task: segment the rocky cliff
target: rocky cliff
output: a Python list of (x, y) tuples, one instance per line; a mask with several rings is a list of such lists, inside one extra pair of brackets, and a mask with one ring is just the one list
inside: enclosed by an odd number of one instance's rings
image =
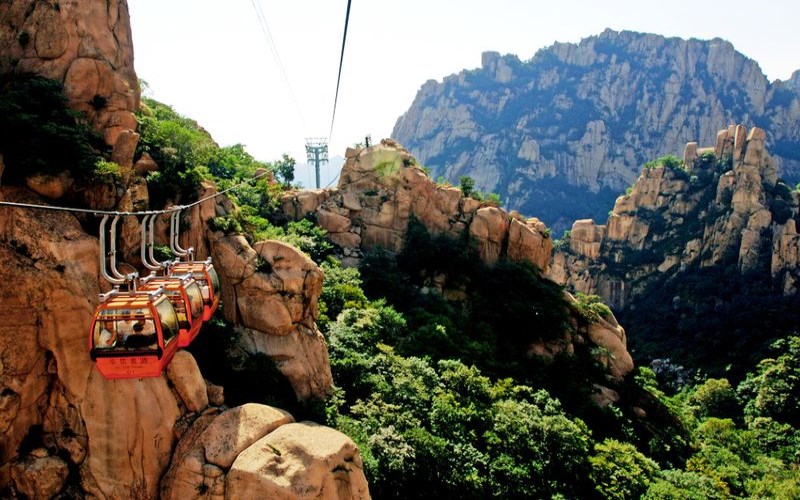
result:
[[(725, 320), (729, 308), (739, 300), (750, 301), (756, 313), (755, 297), (742, 298), (758, 289), (759, 299), (768, 299), (760, 321), (791, 317), (791, 311), (781, 309), (777, 304), (798, 304), (800, 238), (797, 234), (799, 194), (779, 179), (775, 163), (765, 148), (766, 133), (757, 127), (748, 131), (742, 124), (720, 131), (711, 147), (699, 148), (695, 141), (686, 145), (682, 164), (676, 157), (648, 163), (628, 193), (618, 198), (604, 226), (589, 219), (575, 221), (568, 238), (559, 244), (549, 274), (552, 279), (576, 291), (600, 295), (609, 304), (643, 329), (631, 334), (636, 337), (654, 329), (647, 324), (658, 323), (657, 314), (677, 331), (681, 321), (698, 320), (692, 335), (701, 335), (710, 318), (700, 319), (703, 314), (713, 314)], [(664, 303), (662, 308), (644, 307), (654, 296)], [(729, 284), (728, 289), (710, 291), (714, 282)], [(754, 335), (757, 327), (740, 325)]]
[(114, 148), (114, 160), (124, 166), (130, 166), (137, 141), (135, 111), (139, 100), (138, 84), (133, 65), (133, 49), (127, 2), (123, 0), (91, 0), (76, 2), (13, 0), (0, 3), (0, 75), (37, 74), (63, 83), (71, 107), (84, 113), (89, 123), (101, 134), (108, 145)]
[(481, 190), (498, 192), (506, 205), (527, 214), (535, 214), (559, 232), (577, 219), (604, 215), (618, 193), (634, 182), (644, 161), (678, 150), (688, 141), (713, 144), (717, 130), (734, 121), (765, 128), (782, 177), (793, 182), (800, 181), (800, 158), (797, 146), (800, 141), (800, 101), (796, 74), (787, 82), (769, 82), (755, 62), (738, 53), (730, 43), (720, 39), (707, 41), (666, 38), (656, 35), (608, 30), (575, 44), (559, 43), (539, 51), (529, 62), (491, 52), (483, 54), (481, 68), (446, 77), (443, 82), (429, 81), (422, 86), (409, 110), (399, 118), (392, 134), (437, 176), (442, 175), (454, 183), (462, 175), (472, 176)]
[[(358, 449), (346, 435), (310, 422), (296, 422), (288, 412), (255, 403), (233, 408), (225, 406), (224, 389), (205, 380), (193, 355), (180, 350), (162, 377), (107, 380), (95, 369), (88, 352), (87, 334), (99, 293), (110, 286), (100, 278), (96, 219), (88, 215), (3, 206), (0, 212), (0, 396), (0, 497), (209, 498), (266, 496), (270, 497), (369, 498)], [(0, 77), (30, 72), (63, 82), (70, 105), (85, 116), (111, 147), (110, 158), (123, 167), (131, 167), (138, 137), (133, 112), (138, 101), (126, 1), (55, 2), (0, 1)], [(195, 247), (197, 259), (213, 255), (222, 282), (225, 317), (235, 324), (240, 344), (233, 343), (243, 356), (266, 354), (288, 378), (298, 398), (326, 397), (332, 386), (326, 346), (315, 324), (323, 273), (297, 249), (272, 241), (255, 243), (211, 232), (205, 222), (232, 209), (229, 200), (220, 197), (192, 208), (183, 217), (192, 227), (181, 235), (183, 245)], [(0, 174), (12, 172), (19, 182), (1, 184), (0, 200), (42, 205), (73, 203), (95, 210), (145, 210), (149, 204), (148, 184), (141, 176), (148, 169), (123, 168), (124, 175), (107, 182), (70, 177), (68, 170), (56, 175), (27, 174), (12, 162), (4, 162), (0, 150)], [(135, 266), (141, 233), (138, 219), (127, 216), (119, 230), (122, 259)], [(158, 223), (158, 242), (166, 242), (166, 227)], [(202, 196), (214, 194), (213, 185)]]
[[(403, 248), (412, 218), (418, 220), (430, 233), (458, 238), (467, 237), (476, 246), (480, 258), (491, 265), (501, 258), (529, 262), (545, 272), (550, 268), (552, 244), (549, 230), (537, 218), (524, 218), (516, 212), (508, 212), (492, 204), (464, 196), (458, 188), (434, 183), (407, 150), (393, 140), (385, 140), (370, 148), (348, 149), (337, 189), (288, 193), (283, 199), (284, 211), (289, 218), (298, 219), (311, 214), (315, 217), (319, 226), (327, 230), (330, 238), (339, 248), (344, 264), (357, 265), (364, 252), (380, 249), (395, 253)], [(614, 377), (621, 378), (634, 367), (626, 346), (625, 331), (612, 316), (606, 319), (599, 318), (587, 328), (587, 338), (613, 354), (604, 359)], [(564, 350), (570, 350), (575, 339), (567, 335), (555, 343), (530, 345), (530, 354), (551, 356)], [(447, 277), (442, 276), (431, 281), (443, 296), (459, 297), (463, 292), (447, 289)], [(568, 295), (567, 300), (574, 305), (574, 299)]]

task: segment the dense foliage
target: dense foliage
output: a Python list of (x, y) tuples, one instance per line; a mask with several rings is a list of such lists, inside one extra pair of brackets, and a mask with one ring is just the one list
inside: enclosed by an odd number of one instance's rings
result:
[[(606, 419), (620, 431), (612, 438), (597, 418), (587, 420), (577, 417), (573, 402), (566, 407), (537, 381), (524, 385), (518, 378), (488, 377), (477, 366), (458, 360), (419, 356), (406, 340), (414, 334), (409, 318), (382, 300), (370, 303), (361, 291), (361, 278), (354, 269), (345, 270), (327, 263), (325, 289), (331, 304), (329, 312), (341, 311), (336, 321), (328, 324), (331, 364), (338, 390), (327, 411), (328, 422), (357, 440), (375, 498), (429, 498), (443, 495), (470, 498), (536, 498), (558, 496), (589, 498), (668, 498), (791, 497), (797, 496), (800, 431), (788, 422), (798, 407), (784, 404), (796, 397), (800, 338), (778, 344), (778, 356), (764, 361), (737, 390), (725, 379), (701, 380), (669, 398), (658, 387), (654, 373), (645, 367), (637, 372), (635, 387), (621, 388), (633, 400), (636, 387), (647, 392), (639, 393), (637, 404), (647, 407), (647, 425), (665, 425), (653, 409), (667, 411), (677, 422), (662, 429), (677, 436), (686, 428), (689, 446), (680, 447), (678, 441), (664, 442), (670, 436), (650, 435), (648, 441), (641, 439), (647, 432), (616, 409)], [(683, 460), (671, 461), (663, 446), (675, 446)], [(570, 384), (574, 373), (562, 373), (557, 383)], [(662, 403), (647, 406), (646, 394)], [(582, 298), (590, 312), (595, 299)], [(766, 408), (760, 403), (777, 401)], [(781, 419), (770, 413), (775, 408)]]
[(404, 354), (428, 355), (435, 359), (454, 357), (468, 363), (473, 363), (493, 373), (510, 373), (510, 368), (524, 359), (524, 351), (531, 342), (552, 340), (560, 337), (568, 326), (569, 310), (561, 289), (551, 281), (542, 279), (537, 269), (529, 263), (517, 263), (502, 259), (492, 267), (483, 264), (472, 245), (465, 239), (458, 240), (445, 236), (431, 236), (422, 224), (412, 218), (409, 225), (404, 250), (396, 256), (377, 251), (366, 257), (361, 268), (366, 294), (371, 297), (384, 298), (399, 309), (408, 318), (410, 334), (397, 342), (398, 352)]
[(101, 154), (102, 139), (96, 137), (80, 114), (68, 108), (62, 85), (56, 81), (36, 76), (7, 77), (0, 82), (0, 150), (7, 168), (3, 175), (4, 182), (18, 182), (27, 176), (38, 172), (50, 174), (68, 169), (75, 177), (91, 178)]

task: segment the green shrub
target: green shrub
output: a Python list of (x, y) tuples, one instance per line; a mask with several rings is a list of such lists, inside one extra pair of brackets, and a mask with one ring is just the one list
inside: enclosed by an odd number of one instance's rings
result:
[(656, 462), (637, 451), (633, 445), (612, 439), (606, 439), (601, 443), (595, 444), (594, 455), (590, 457), (591, 468), (591, 477), (594, 483), (597, 494), (602, 498), (622, 500), (632, 498), (638, 498), (645, 493), (650, 485), (658, 476), (659, 468)]
[(581, 317), (588, 322), (596, 322), (601, 319), (609, 319), (613, 316), (610, 308), (603, 303), (601, 298), (597, 295), (587, 295), (580, 292), (577, 292), (575, 296), (576, 299), (575, 308)]
[(159, 166), (159, 170), (148, 174), (147, 178), (151, 202), (155, 206), (162, 206), (169, 199), (178, 202), (186, 202), (196, 199), (200, 183), (202, 178), (198, 167), (209, 165), (218, 148), (210, 136), (193, 121), (178, 114), (171, 107), (148, 98), (143, 98), (137, 114), (140, 138), (137, 148), (137, 155), (147, 152)]
[(122, 178), (122, 173), (119, 165), (113, 162), (100, 159), (98, 159), (95, 165), (95, 168), (93, 174), (93, 178), (102, 182), (111, 183), (119, 182)]
[(471, 197), (473, 193), (475, 186), (475, 181), (472, 177), (468, 176), (461, 176), (460, 179), (460, 189), (464, 197)]
[(644, 164), (644, 168), (647, 169), (657, 168), (662, 166), (669, 169), (674, 170), (678, 170), (685, 171), (685, 167), (682, 160), (674, 155), (666, 155), (650, 161)]

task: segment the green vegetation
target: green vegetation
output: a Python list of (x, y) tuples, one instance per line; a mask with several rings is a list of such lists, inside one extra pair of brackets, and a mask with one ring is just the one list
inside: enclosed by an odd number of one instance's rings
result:
[(275, 163), (275, 172), (283, 181), (286, 188), (290, 187), (291, 183), (294, 179), (294, 174), (296, 161), (286, 154), (283, 154), (282, 159)]
[(120, 166), (113, 162), (100, 159), (95, 162), (95, 167), (93, 173), (93, 178), (102, 182), (112, 184), (122, 180), (122, 172)]
[(646, 162), (642, 168), (649, 169), (663, 167), (673, 170), (677, 170), (680, 169), (684, 170), (685, 168), (683, 161), (674, 155), (665, 155), (654, 160)]
[(3, 177), (4, 182), (18, 183), (33, 173), (55, 174), (66, 169), (78, 178), (91, 178), (95, 173), (95, 167), (101, 159), (104, 142), (92, 132), (82, 115), (68, 108), (62, 85), (56, 81), (40, 77), (20, 76), (16, 77), (4, 77), (0, 82), (0, 149), (7, 167)]
[[(519, 267), (507, 274), (500, 263), (493, 271), (509, 293), (496, 299), (509, 305), (496, 311), (496, 317), (511, 317), (505, 325), (486, 321), (484, 296), (499, 293), (473, 260), (458, 261), (466, 243), (431, 236), (413, 222), (406, 251), (394, 258), (382, 252), (370, 257), (361, 271), (340, 268), (336, 262), (325, 263), (326, 279), (323, 295), (330, 360), (337, 387), (336, 396), (327, 403), (326, 422), (352, 437), (361, 451), (372, 494), (377, 498), (416, 498), (438, 496), (473, 498), (665, 498), (796, 497), (800, 483), (797, 418), (797, 405), (786, 406), (799, 391), (796, 374), (800, 369), (800, 338), (777, 344), (778, 355), (763, 362), (737, 390), (725, 379), (698, 380), (670, 398), (659, 388), (655, 373), (643, 367), (628, 382), (615, 387), (622, 397), (646, 409), (647, 418), (636, 417), (624, 404), (601, 410), (588, 401), (591, 380), (611, 382), (601, 374), (594, 379), (591, 358), (577, 354), (543, 364), (504, 348), (506, 339), (492, 336), (495, 331), (507, 336), (526, 322), (524, 297), (531, 297), (527, 278), (515, 281), (513, 274), (526, 274)], [(609, 311), (596, 297), (579, 295), (577, 308), (586, 321), (609, 315)], [(447, 289), (465, 290), (463, 302), (444, 302), (434, 289), (433, 275)]]
[(148, 153), (158, 164), (159, 170), (149, 174), (147, 178), (151, 202), (156, 206), (161, 206), (169, 199), (179, 202), (191, 201), (196, 198), (202, 176), (197, 167), (209, 165), (218, 148), (211, 137), (192, 120), (181, 116), (170, 107), (146, 97), (141, 100), (137, 115), (140, 137), (136, 154)]
[(460, 176), (460, 182), (459, 186), (462, 193), (464, 197), (470, 197), (473, 193), (475, 186), (475, 182), (473, 178), (469, 176)]
[(581, 317), (588, 322), (596, 322), (601, 319), (608, 319), (612, 317), (612, 313), (608, 306), (603, 303), (601, 298), (597, 295), (588, 295), (578, 292), (575, 296), (577, 301), (575, 307)]

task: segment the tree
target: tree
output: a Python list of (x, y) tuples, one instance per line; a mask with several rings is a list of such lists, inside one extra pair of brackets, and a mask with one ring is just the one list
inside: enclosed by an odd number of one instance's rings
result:
[(688, 402), (696, 411), (697, 417), (702, 418), (712, 417), (725, 418), (732, 418), (741, 415), (735, 392), (727, 379), (708, 379), (703, 384), (696, 387)]
[(633, 445), (612, 439), (607, 439), (600, 443), (595, 445), (595, 454), (589, 459), (592, 467), (591, 476), (595, 484), (596, 491), (604, 498), (615, 499), (637, 498), (644, 494), (659, 472), (659, 468), (656, 462), (637, 451)]
[(96, 140), (88, 126), (83, 123), (85, 118), (68, 107), (61, 83), (42, 77), (19, 76), (0, 81), (0, 149), (8, 166), (3, 181), (15, 183), (36, 172), (51, 174), (67, 168), (76, 176), (91, 174), (100, 155), (92, 149), (92, 142)]
[(283, 181), (286, 187), (288, 188), (294, 179), (294, 172), (296, 163), (295, 159), (286, 154), (283, 154), (282, 159), (275, 163), (275, 172)]
[(664, 472), (661, 479), (655, 481), (642, 498), (649, 500), (695, 500), (720, 499), (730, 498), (730, 493), (721, 485), (709, 477), (698, 473), (678, 470), (670, 470)]
[(766, 359), (760, 362), (754, 374), (748, 374), (746, 380), (739, 385), (738, 392), (746, 402), (745, 409), (745, 416), (750, 419), (758, 417), (769, 417), (781, 422), (789, 424), (796, 428), (800, 426), (800, 376), (800, 337), (795, 336), (774, 343), (772, 347), (782, 353), (777, 359)]
[(460, 179), (460, 188), (464, 197), (469, 197), (473, 194), (475, 185), (475, 181), (472, 177), (468, 176), (461, 176)]

